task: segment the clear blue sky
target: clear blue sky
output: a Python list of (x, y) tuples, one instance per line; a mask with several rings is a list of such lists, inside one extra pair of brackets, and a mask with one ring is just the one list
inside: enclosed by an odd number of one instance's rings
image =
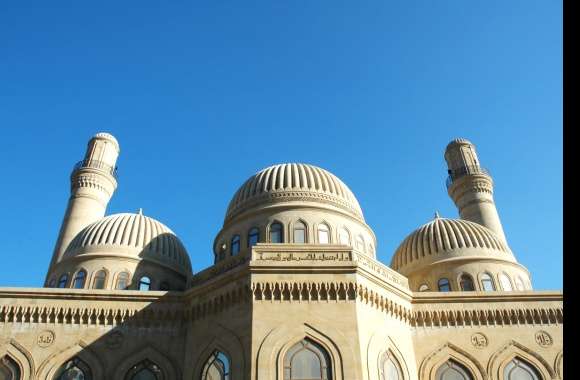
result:
[(476, 144), (482, 164), (490, 169), (495, 181), (495, 199), (509, 243), (519, 261), (529, 268), (536, 289), (562, 289), (562, 192), (562, 2), (545, 0), (475, 1), (259, 1), (156, 2), (144, 1), (4, 2), (0, 7), (0, 124), (3, 140), (0, 150), (2, 217), (0, 221), (0, 286), (42, 286), (69, 194), (69, 175), (73, 164), (82, 158), (87, 141), (95, 132), (108, 131), (120, 141), (119, 185), (107, 213), (139, 210), (165, 223), (178, 234), (188, 249), (195, 272), (212, 264), (212, 241), (222, 224), (227, 204), (239, 185), (254, 172), (277, 162), (305, 162), (323, 167), (340, 177), (355, 193), (378, 240), (378, 257), (386, 264), (404, 237), (432, 217), (436, 209), (444, 217), (458, 216), (445, 188), (446, 168), (442, 153), (451, 138), (466, 137)]

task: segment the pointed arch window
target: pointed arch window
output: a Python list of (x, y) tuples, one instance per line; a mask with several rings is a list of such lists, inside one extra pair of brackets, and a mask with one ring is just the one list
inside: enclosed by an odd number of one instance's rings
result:
[(327, 352), (319, 345), (308, 339), (304, 339), (293, 346), (288, 350), (284, 357), (284, 380), (332, 380), (330, 358)]
[(129, 273), (127, 272), (122, 272), (118, 274), (115, 289), (120, 290), (124, 290), (128, 288), (129, 282)]
[(463, 291), (475, 291), (475, 288), (473, 280), (471, 276), (467, 274), (462, 274), (460, 278), (460, 289)]
[(54, 288), (56, 285), (56, 279), (54, 276), (49, 282), (48, 287), (50, 288)]
[(73, 280), (72, 288), (77, 289), (83, 289), (85, 284), (86, 276), (86, 271), (83, 269), (78, 272), (77, 273)]
[(508, 276), (504, 273), (502, 273), (499, 275), (499, 279), (501, 287), (503, 291), (513, 291), (512, 285), (510, 280)]
[(524, 361), (518, 358), (514, 358), (505, 366), (504, 371), (504, 380), (542, 380), (542, 377), (538, 373), (536, 369)]
[(347, 229), (343, 227), (339, 231), (339, 243), (343, 245), (349, 245), (350, 247), (350, 235)]
[(438, 288), (440, 292), (447, 292), (451, 291), (449, 280), (446, 278), (441, 278), (438, 282)]
[(164, 377), (160, 367), (150, 360), (146, 359), (137, 364), (130, 369), (125, 376), (125, 380), (164, 380)]
[(403, 377), (401, 367), (399, 363), (389, 350), (381, 356), (380, 366), (379, 370), (380, 372), (380, 380), (403, 380)]
[(143, 276), (139, 281), (139, 285), (138, 290), (143, 291), (149, 291), (151, 288), (151, 279), (147, 276)]
[(6, 355), (0, 359), (0, 379), (5, 380), (21, 380), (21, 371), (19, 366), (17, 362), (10, 357)]
[(293, 235), (293, 239), (294, 243), (296, 243), (301, 244), (306, 243), (306, 226), (303, 222), (299, 221), (294, 224)]
[(58, 371), (55, 377), (55, 380), (92, 380), (92, 374), (89, 366), (83, 361), (79, 357), (74, 357), (74, 358), (65, 363)]
[(485, 291), (496, 291), (495, 286), (492, 278), (490, 274), (484, 272), (481, 276), (481, 281), (482, 289)]
[(329, 244), (330, 242), (330, 230), (327, 224), (323, 223), (318, 226), (318, 243), (321, 244)]
[(65, 288), (67, 284), (68, 280), (68, 274), (64, 274), (60, 276), (58, 284), (58, 288)]
[(469, 371), (463, 366), (453, 360), (449, 360), (442, 364), (438, 369), (435, 376), (436, 380), (473, 380), (473, 378)]
[(283, 243), (283, 228), (281, 224), (277, 222), (274, 223), (270, 225), (270, 242), (273, 243)]
[(259, 240), (259, 229), (256, 227), (254, 227), (249, 231), (248, 236), (248, 247), (251, 247), (257, 244)]
[(95, 274), (93, 284), (93, 289), (104, 289), (106, 284), (106, 280), (107, 274), (105, 270), (100, 270)]
[(230, 380), (230, 361), (228, 357), (223, 353), (219, 351), (214, 351), (211, 355), (206, 362), (202, 371), (202, 380)]
[(240, 236), (238, 235), (234, 235), (231, 241), (230, 252), (231, 255), (233, 256), (239, 253), (240, 249)]

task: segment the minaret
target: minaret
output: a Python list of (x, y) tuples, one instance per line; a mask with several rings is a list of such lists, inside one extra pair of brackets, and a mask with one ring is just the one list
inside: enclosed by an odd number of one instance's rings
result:
[(75, 165), (71, 174), (71, 192), (66, 211), (55, 247), (50, 266), (48, 270), (45, 286), (48, 286), (48, 276), (51, 272), (53, 267), (59, 262), (72, 239), (86, 226), (104, 217), (108, 203), (117, 186), (116, 173), (116, 162), (120, 151), (118, 143), (114, 136), (107, 133), (97, 133), (89, 141), (84, 159)]
[(456, 139), (448, 144), (444, 156), (447, 163), (449, 176), (447, 182), (448, 193), (458, 208), (461, 219), (472, 221), (484, 226), (495, 232), (497, 236), (507, 243), (498, 213), (493, 198), (493, 181), (488, 171), (480, 166), (474, 145), (466, 139)]

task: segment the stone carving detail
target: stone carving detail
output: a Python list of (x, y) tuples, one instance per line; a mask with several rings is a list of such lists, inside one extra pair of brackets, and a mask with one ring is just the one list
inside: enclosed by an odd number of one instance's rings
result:
[(478, 333), (473, 334), (471, 337), (471, 342), (474, 347), (479, 348), (484, 348), (488, 345), (488, 341), (487, 337), (483, 334), (478, 332)]
[(348, 252), (280, 252), (257, 252), (255, 260), (262, 261), (352, 261), (352, 254)]
[(41, 332), (40, 332), (37, 337), (37, 345), (40, 347), (44, 348), (48, 347), (52, 345), (55, 339), (55, 334), (53, 331), (49, 330), (45, 330)]
[(552, 337), (546, 332), (542, 330), (541, 330), (535, 333), (535, 339), (536, 343), (542, 347), (547, 347), (552, 345), (553, 341)]

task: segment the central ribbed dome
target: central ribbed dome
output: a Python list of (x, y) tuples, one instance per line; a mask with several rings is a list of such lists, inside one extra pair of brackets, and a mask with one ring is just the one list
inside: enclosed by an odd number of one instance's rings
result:
[(65, 252), (64, 257), (69, 258), (82, 255), (95, 254), (112, 254), (116, 256), (125, 256), (154, 261), (169, 266), (182, 273), (191, 274), (191, 265), (187, 252), (179, 239), (168, 227), (156, 220), (140, 214), (120, 213), (108, 216), (93, 223), (81, 230), (71, 242)]
[(258, 205), (266, 203), (275, 203), (295, 201), (310, 201), (329, 204), (349, 214), (359, 220), (364, 221), (362, 211), (358, 202), (349, 188), (337, 177), (324, 169), (311, 165), (294, 163), (275, 165), (264, 169), (249, 178), (234, 195), (228, 207), (225, 223), (242, 213)]

